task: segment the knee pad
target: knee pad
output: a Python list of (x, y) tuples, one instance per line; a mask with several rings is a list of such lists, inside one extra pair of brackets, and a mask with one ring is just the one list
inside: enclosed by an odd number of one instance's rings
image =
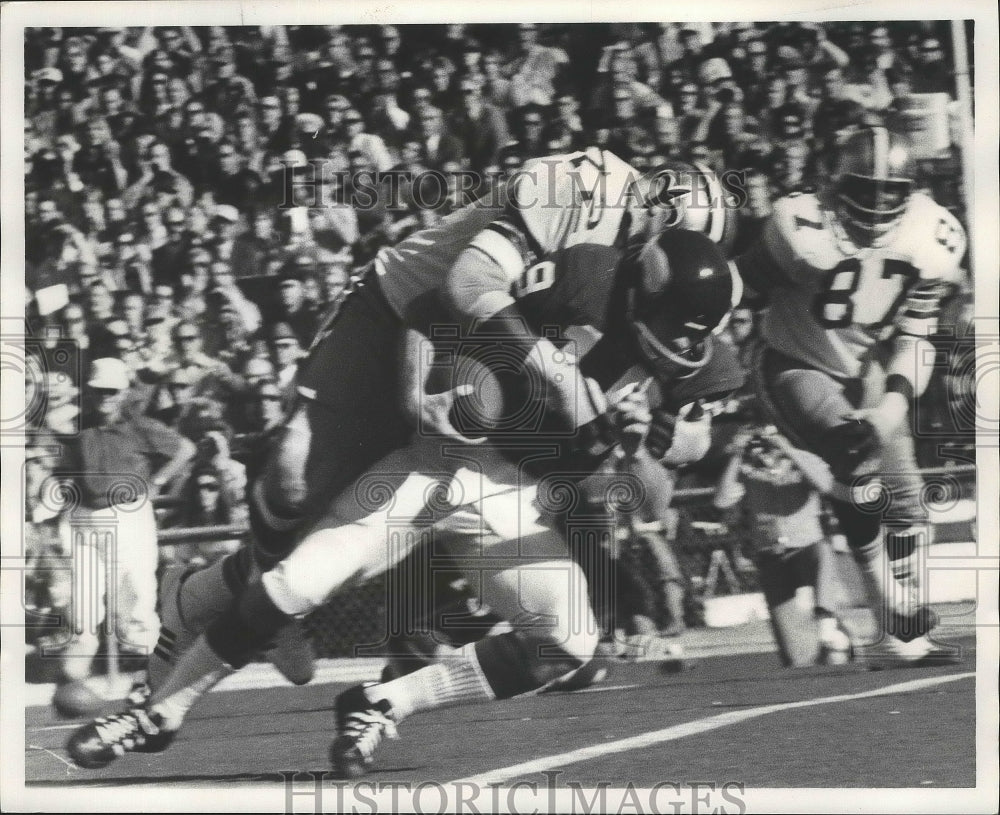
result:
[(820, 434), (815, 443), (817, 451), (830, 467), (832, 473), (838, 481), (849, 483), (855, 475), (872, 471), (880, 446), (874, 427), (869, 421), (863, 419), (842, 423), (826, 429)]
[(294, 545), (296, 531), (301, 521), (300, 517), (286, 518), (274, 513), (268, 505), (263, 482), (259, 479), (251, 487), (248, 494), (248, 513), (253, 542), (252, 557), (261, 571), (267, 571), (283, 558)]

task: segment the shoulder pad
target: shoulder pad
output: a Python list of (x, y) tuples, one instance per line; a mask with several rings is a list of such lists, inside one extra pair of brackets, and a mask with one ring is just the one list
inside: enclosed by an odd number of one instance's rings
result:
[(913, 265), (919, 270), (921, 280), (936, 281), (947, 284), (958, 283), (961, 277), (960, 264), (966, 252), (967, 242), (965, 230), (953, 214), (923, 193), (916, 193), (912, 198), (902, 223), (892, 241), (892, 248), (907, 254), (912, 258)]
[(548, 254), (574, 242), (576, 236), (600, 223), (602, 228), (587, 233), (589, 238), (610, 245), (615, 239), (621, 219), (625, 192), (636, 178), (636, 171), (611, 153), (593, 147), (577, 153), (546, 157), (527, 162), (512, 182), (508, 218), (524, 230), (538, 255)]

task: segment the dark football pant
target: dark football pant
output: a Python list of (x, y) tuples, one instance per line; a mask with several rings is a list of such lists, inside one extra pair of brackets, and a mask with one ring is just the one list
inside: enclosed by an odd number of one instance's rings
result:
[(254, 486), (251, 502), (255, 536), (267, 557), (280, 559), (294, 543), (294, 531), (329, 506), (331, 499), (385, 455), (404, 444), (411, 433), (402, 411), (399, 384), (403, 327), (383, 297), (372, 275), (346, 296), (337, 312), (321, 330), (307, 359), (301, 364), (297, 381), (301, 395), (274, 443), (261, 477)]

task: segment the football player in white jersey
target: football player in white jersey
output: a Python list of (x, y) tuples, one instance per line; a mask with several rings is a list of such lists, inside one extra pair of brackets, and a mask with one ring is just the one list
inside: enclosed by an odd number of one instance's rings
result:
[[(231, 667), (241, 667), (273, 634), (353, 580), (378, 574), (404, 555), (412, 540), (392, 551), (384, 539), (395, 507), (405, 507), (404, 519), (411, 525), (443, 484), (450, 491), (458, 454), (449, 462), (441, 452), (442, 436), (470, 449), (475, 447), (448, 422), (455, 391), (437, 400), (419, 399), (418, 426), (439, 430), (437, 437), (417, 436), (411, 446), (404, 446), (411, 425), (400, 415), (397, 376), (404, 327), (431, 334), (434, 326), (459, 326), (467, 347), (501, 347), (504, 365), (515, 363), (514, 382), (531, 382), (530, 396), (543, 406), (557, 462), (599, 460), (616, 441), (601, 392), (638, 361), (660, 378), (691, 374), (708, 365), (705, 339), (718, 327), (741, 292), (737, 277), (718, 265), (722, 255), (704, 235), (679, 229), (660, 245), (662, 228), (678, 218), (662, 178), (643, 178), (607, 151), (592, 150), (530, 164), (510, 189), (503, 206), (471, 206), (381, 255), (369, 277), (345, 298), (336, 317), (320, 334), (298, 384), (305, 400), (293, 416), (255, 495), (258, 511), (276, 531), (293, 516), (303, 530), (293, 550), (211, 623), (156, 691), (147, 707), (101, 720), (75, 733), (69, 751), (82, 766), (102, 766), (126, 750), (163, 750), (193, 702)], [(504, 512), (490, 512), (493, 486), (511, 494), (519, 471), (490, 445), (483, 449), (486, 488), (469, 499), (497, 538), (514, 543), (532, 536), (535, 559), (564, 545), (547, 529), (521, 527), (498, 534)], [(603, 335), (579, 366), (561, 331), (586, 326)], [(589, 659), (591, 642), (570, 643), (556, 676)], [(558, 567), (570, 576), (571, 596), (587, 605), (579, 571), (561, 552)], [(465, 665), (463, 677), (445, 687), (469, 688), (484, 676), (474, 659)], [(381, 457), (371, 482), (358, 481), (331, 504), (330, 498)], [(499, 693), (510, 695), (525, 683), (544, 684), (546, 677), (522, 676)], [(557, 646), (569, 630), (550, 630), (545, 635)], [(500, 652), (492, 661), (501, 674), (505, 660)], [(558, 615), (557, 627), (569, 625), (567, 613)], [(285, 503), (278, 513), (271, 487)], [(570, 603), (563, 591), (551, 604)], [(372, 501), (372, 488), (388, 501)], [(444, 515), (461, 516), (451, 504)]]
[(749, 288), (765, 296), (768, 306), (761, 319), (761, 338), (751, 372), (763, 410), (794, 444), (819, 454), (830, 466), (837, 483), (832, 494), (834, 511), (864, 576), (870, 606), (880, 625), (879, 645), (869, 651), (873, 667), (923, 659), (933, 648), (926, 635), (937, 621), (910, 584), (897, 579), (930, 534), (910, 424), (912, 402), (925, 391), (934, 355), (926, 337), (936, 330), (939, 302), (962, 278), (960, 265), (966, 246), (964, 231), (953, 215), (915, 187), (910, 146), (905, 138), (882, 127), (868, 127), (850, 134), (837, 149), (829, 186), (818, 194), (793, 195), (778, 201), (758, 243), (734, 262)]

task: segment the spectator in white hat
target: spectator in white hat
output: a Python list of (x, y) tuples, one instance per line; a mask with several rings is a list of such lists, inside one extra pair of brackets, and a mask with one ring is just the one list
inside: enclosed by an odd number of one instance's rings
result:
[[(93, 360), (85, 391), (92, 405), (79, 434), (68, 440), (56, 476), (71, 482), (74, 500), (62, 507), (62, 534), (65, 554), (71, 557), (72, 604), (67, 610), (76, 634), (62, 653), (62, 668), (65, 679), (81, 679), (88, 675), (99, 644), (98, 630), (107, 613), (114, 618), (113, 635), (117, 638), (120, 651), (144, 655), (151, 652), (156, 643), (159, 624), (156, 612), (156, 572), (158, 557), (153, 501), (159, 492), (179, 476), (195, 452), (194, 445), (161, 423), (124, 409), (130, 384), (127, 366), (119, 358), (105, 357)], [(107, 575), (114, 575), (114, 583), (108, 586)]]

